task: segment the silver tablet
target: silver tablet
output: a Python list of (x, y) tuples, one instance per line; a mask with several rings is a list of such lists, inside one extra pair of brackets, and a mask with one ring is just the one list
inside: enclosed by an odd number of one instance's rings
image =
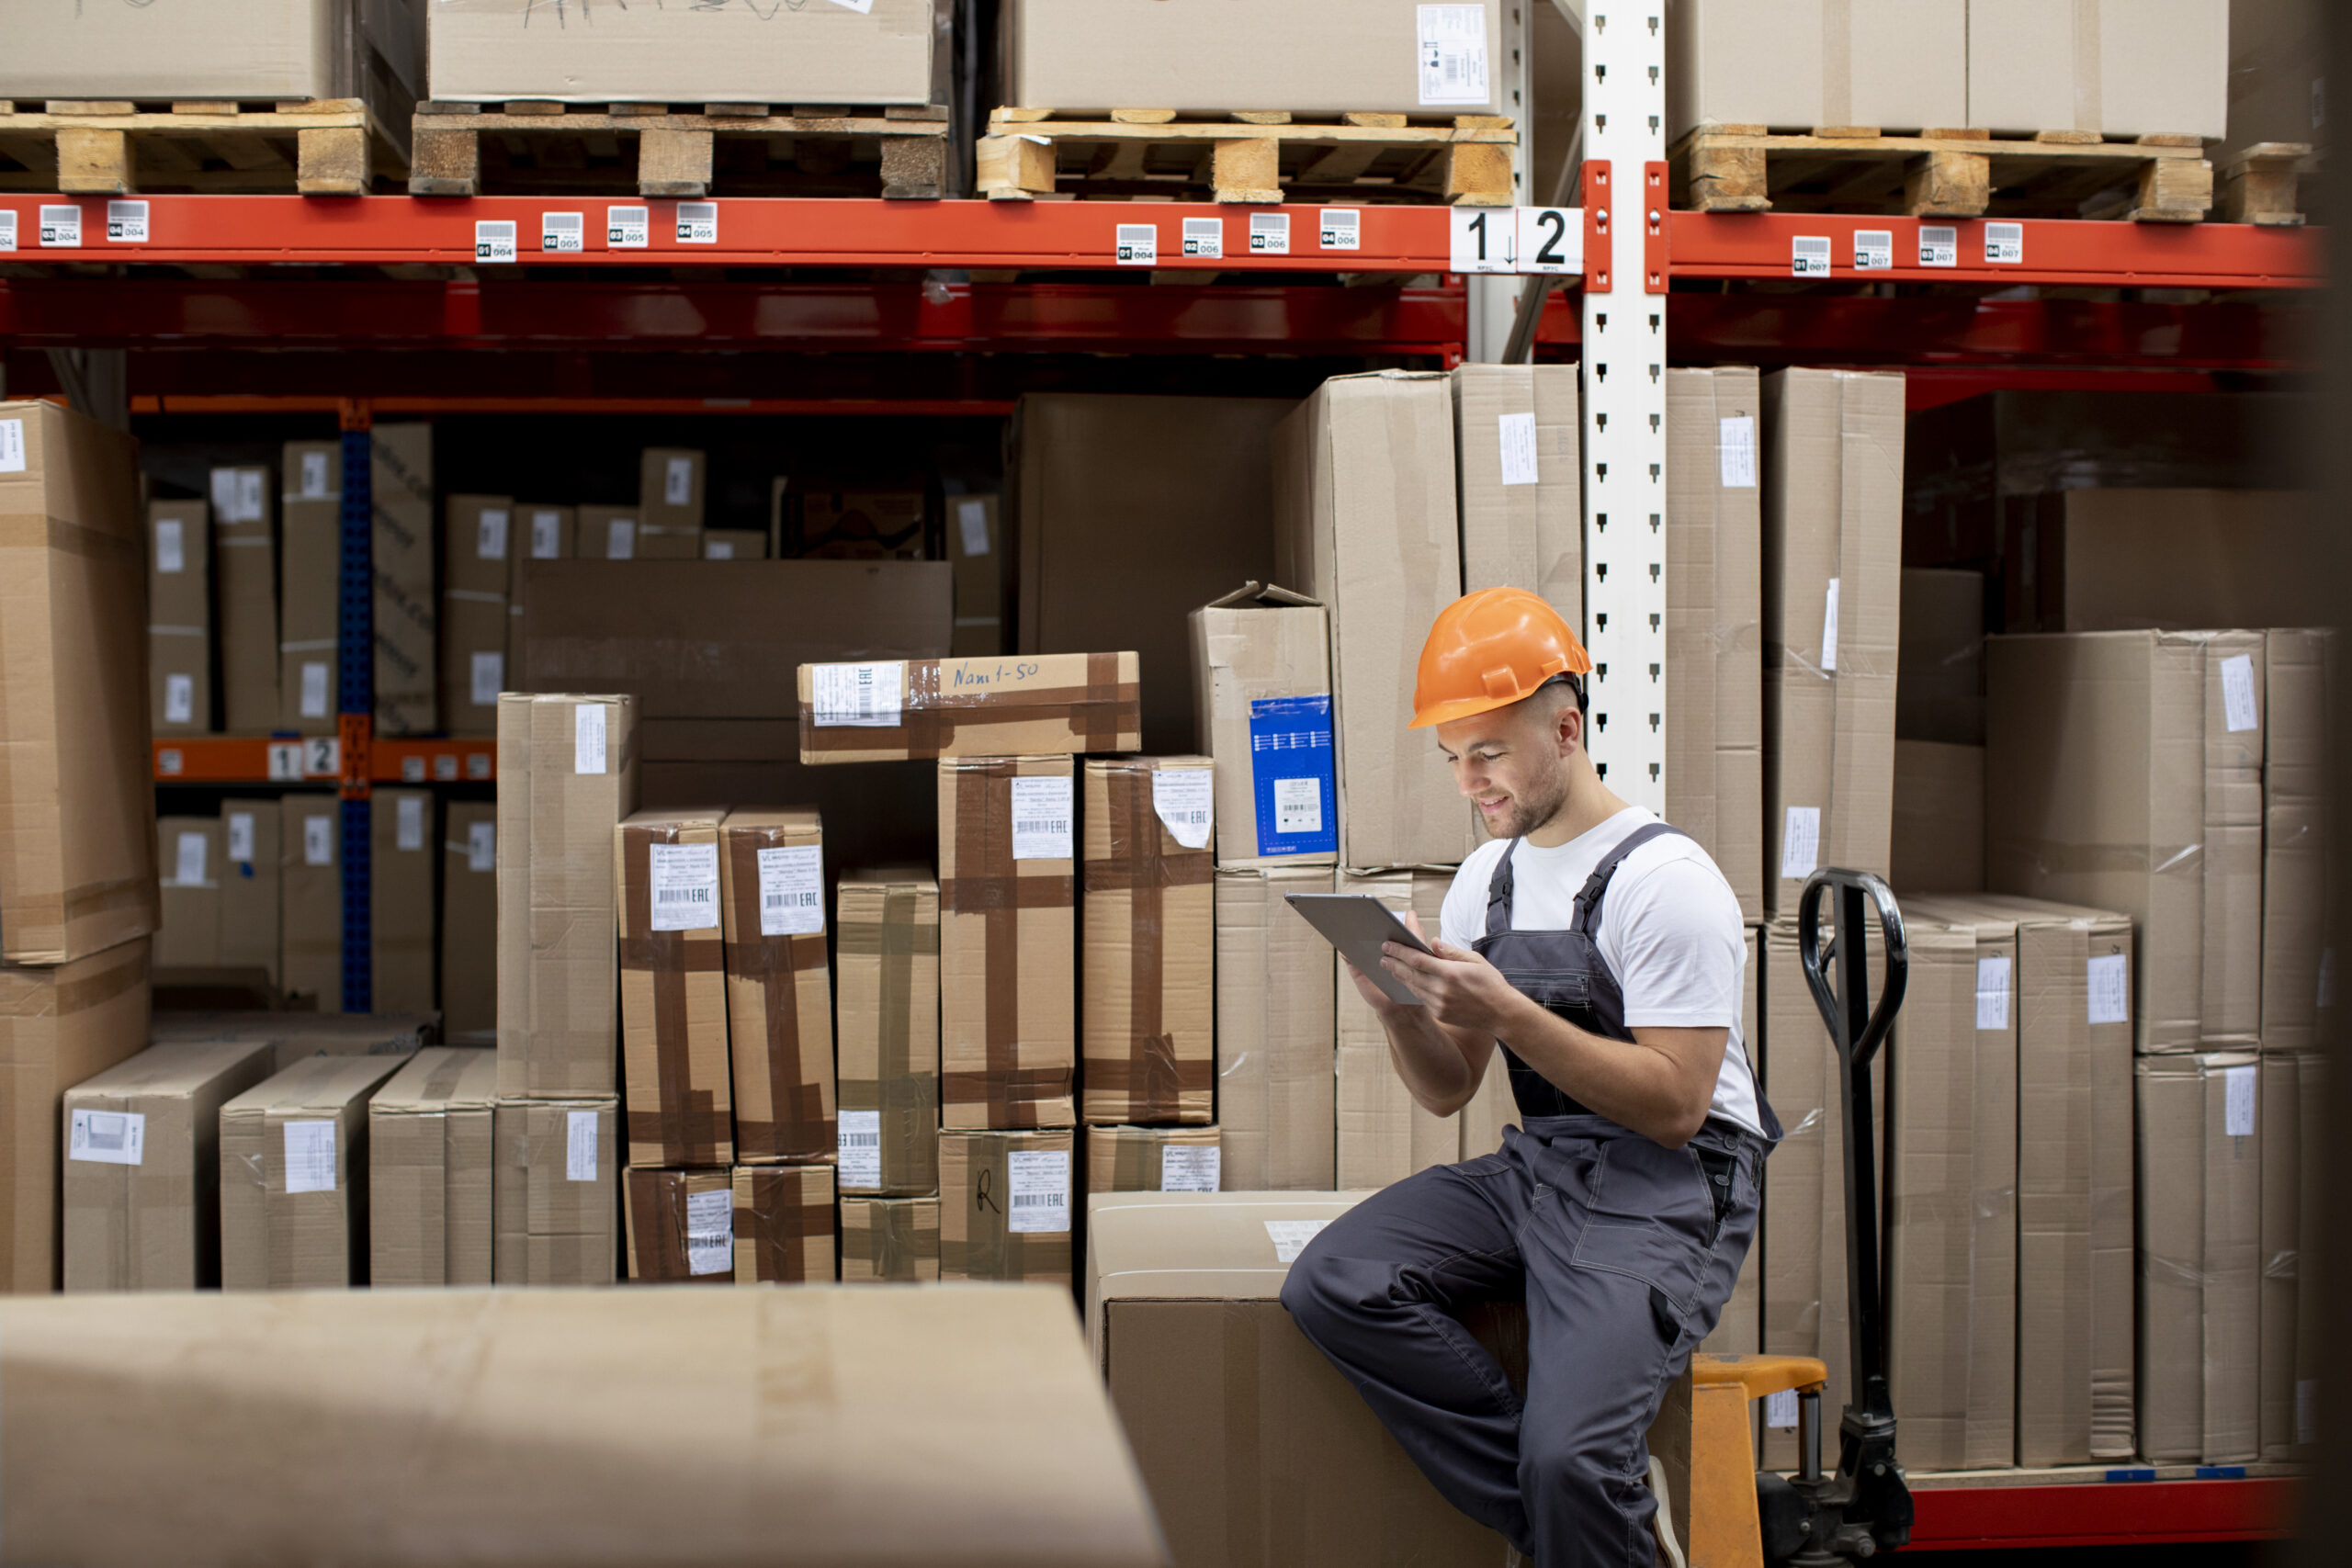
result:
[(1421, 1006), (1421, 1000), (1382, 965), (1382, 943), (1393, 942), (1428, 953), (1431, 950), (1405, 925), (1393, 911), (1374, 896), (1360, 894), (1301, 894), (1286, 896), (1286, 901), (1341, 953), (1398, 1005)]

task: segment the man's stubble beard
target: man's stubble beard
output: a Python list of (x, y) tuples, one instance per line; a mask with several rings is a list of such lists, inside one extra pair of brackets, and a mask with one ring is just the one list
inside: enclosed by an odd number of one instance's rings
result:
[(1554, 775), (1551, 786), (1545, 795), (1516, 802), (1507, 831), (1499, 835), (1505, 838), (1524, 838), (1541, 829), (1556, 817), (1566, 807), (1569, 792), (1566, 770), (1561, 769)]

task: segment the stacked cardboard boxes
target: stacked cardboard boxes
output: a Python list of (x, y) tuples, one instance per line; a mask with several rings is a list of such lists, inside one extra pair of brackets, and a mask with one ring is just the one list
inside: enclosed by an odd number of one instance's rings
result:
[(503, 496), (456, 495), (445, 502), (441, 677), (447, 728), (452, 735), (481, 735), (497, 732), (501, 694), (511, 687), (505, 670), (509, 631), (508, 594), (514, 541), (514, 501)]
[(419, 1051), (390, 1077), (368, 1102), (368, 1176), (369, 1278), (370, 1286), (485, 1285), (492, 1283), (492, 1191), (496, 1061), (493, 1052), (478, 1048), (433, 1047)]
[(439, 728), (436, 605), (434, 598), (435, 524), (431, 424), (374, 424), (369, 435), (374, 646), (373, 672), (375, 730), (379, 735), (428, 734)]
[(338, 643), (340, 615), (342, 456), (340, 443), (293, 442), (284, 446), (278, 569), (279, 662), (277, 728), (312, 736), (334, 733), (339, 710)]
[(369, 1204), (368, 1140), (370, 1099), (407, 1058), (389, 1055), (321, 1055), (303, 1058), (220, 1105), (219, 1140), (222, 1286), (229, 1290), (339, 1288), (368, 1283)]
[(211, 536), (209, 510), (202, 501), (157, 501), (149, 502), (148, 627), (152, 725), (156, 734), (204, 732), (212, 728), (215, 708), (211, 668)]
[(227, 730), (256, 734), (276, 728), (279, 716), (278, 576), (270, 470), (263, 467), (215, 468), (209, 475), (218, 604), (221, 710)]

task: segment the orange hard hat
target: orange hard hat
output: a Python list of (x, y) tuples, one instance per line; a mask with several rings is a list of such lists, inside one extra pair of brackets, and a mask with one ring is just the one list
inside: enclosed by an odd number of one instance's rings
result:
[(1539, 595), (1520, 588), (1490, 588), (1459, 598), (1440, 613), (1427, 638), (1418, 666), (1412, 728), (1430, 728), (1523, 701), (1555, 675), (1583, 676), (1594, 668), (1589, 656), (1560, 614)]

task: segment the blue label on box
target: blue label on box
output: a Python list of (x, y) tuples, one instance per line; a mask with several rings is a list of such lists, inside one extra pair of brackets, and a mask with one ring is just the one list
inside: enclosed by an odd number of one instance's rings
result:
[(1250, 717), (1251, 770), (1257, 824), (1258, 853), (1266, 857), (1337, 852), (1335, 771), (1329, 696), (1323, 695), (1254, 699)]

